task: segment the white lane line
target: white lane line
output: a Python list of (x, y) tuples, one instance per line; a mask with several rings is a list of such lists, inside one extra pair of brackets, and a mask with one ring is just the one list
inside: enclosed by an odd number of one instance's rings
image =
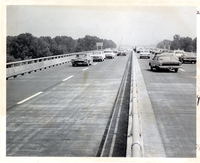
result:
[(84, 71), (88, 69), (89, 68), (86, 68), (81, 71)]
[(73, 76), (74, 75), (70, 76), (62, 80), (63, 81), (65, 81), (73, 77)]
[(180, 69), (180, 70), (185, 72), (185, 70), (181, 68)]
[(94, 65), (97, 65), (97, 63), (94, 63)]
[(44, 92), (39, 92), (35, 94), (17, 103), (17, 104), (21, 104), (33, 98), (42, 93)]

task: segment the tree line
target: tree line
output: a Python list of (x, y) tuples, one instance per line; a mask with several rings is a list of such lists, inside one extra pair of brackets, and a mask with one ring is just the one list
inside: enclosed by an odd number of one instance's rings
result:
[(168, 41), (170, 40), (165, 40), (159, 43), (158, 43), (157, 47), (159, 48), (163, 48), (167, 46), (165, 46), (166, 42), (167, 41), (170, 43), (170, 50), (179, 50), (177, 49), (183, 50), (187, 52), (195, 52), (196, 54), (197, 48), (196, 49), (197, 43), (197, 38), (191, 39), (193, 38), (187, 37), (180, 37), (180, 35), (177, 35), (177, 34), (173, 36), (173, 41)]
[(116, 44), (111, 40), (103, 39), (101, 39), (95, 36), (86, 35), (84, 38), (80, 38), (76, 40), (71, 37), (65, 36), (57, 36), (53, 38), (49, 36), (42, 36), (38, 38), (29, 33), (22, 33), (24, 34), (20, 34), (17, 36), (7, 36), (7, 40), (6, 44), (7, 52), (6, 50), (7, 56), (7, 62), (12, 62), (22, 60), (32, 59), (36, 58), (45, 57), (56, 55), (67, 54), (67, 53), (80, 52), (84, 51), (95, 50), (97, 49), (96, 44), (98, 42), (102, 42), (103, 44), (103, 49), (106, 48), (116, 48)]

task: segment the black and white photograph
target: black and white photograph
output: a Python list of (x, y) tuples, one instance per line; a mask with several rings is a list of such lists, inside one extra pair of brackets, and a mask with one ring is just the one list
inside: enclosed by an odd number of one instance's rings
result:
[(34, 161), (45, 158), (60, 158), (64, 162), (78, 159), (78, 162), (94, 159), (93, 161), (114, 161), (118, 159), (122, 161), (138, 159), (172, 159), (178, 158), (196, 160), (200, 149), (198, 141), (198, 109), (200, 101), (200, 86), (198, 80), (198, 71), (199, 57), (197, 51), (198, 20), (200, 13), (196, 3), (190, 4), (185, 1), (186, 5), (175, 3), (175, 5), (162, 5), (162, 3), (156, 5), (140, 4), (130, 0), (126, 2), (112, 0), (105, 2), (85, 0), (79, 4), (74, 2), (59, 4), (54, 1), (47, 3), (5, 3), (5, 9), (1, 12), (5, 13), (5, 20), (1, 22), (4, 26), (2, 46), (4, 50), (1, 50), (1, 67), (5, 66), (1, 76), (2, 97), (1, 108), (2, 112), (1, 119), (1, 150), (4, 159), (16, 160), (30, 157)]

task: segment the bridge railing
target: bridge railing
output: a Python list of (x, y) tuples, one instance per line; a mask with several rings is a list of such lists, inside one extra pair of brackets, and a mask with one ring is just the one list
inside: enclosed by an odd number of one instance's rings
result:
[[(20, 61), (7, 63), (6, 66), (6, 79), (13, 77), (15, 77), (18, 75), (23, 75), (26, 73), (31, 73), (32, 71), (43, 70), (41, 69), (46, 69), (47, 67), (56, 66), (60, 64), (69, 63), (73, 55), (80, 53), (82, 53), (84, 52), (80, 52), (76, 53), (72, 53), (59, 55), (53, 56), (45, 57), (34, 59)], [(85, 51), (84, 53), (87, 53), (92, 51)]]

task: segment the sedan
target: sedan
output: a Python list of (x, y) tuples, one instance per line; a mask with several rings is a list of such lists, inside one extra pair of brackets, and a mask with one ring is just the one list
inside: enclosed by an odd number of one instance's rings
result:
[(151, 54), (149, 50), (144, 50), (140, 51), (140, 56), (138, 57), (143, 58), (150, 58)]
[(93, 61), (102, 61), (100, 62), (104, 61), (105, 57), (105, 54), (101, 51), (94, 51), (91, 56), (93, 59)]
[(104, 50), (105, 57), (108, 58), (114, 59), (115, 55), (115, 53), (111, 50)]
[(180, 61), (183, 63), (188, 62), (192, 63), (196, 63), (197, 58), (195, 54), (193, 53), (184, 52), (186, 53), (184, 54), (180, 57)]
[(182, 67), (182, 63), (175, 57), (173, 53), (163, 53), (159, 55), (156, 55), (151, 61), (150, 59), (149, 65), (151, 70), (155, 69), (158, 70), (162, 69), (173, 70), (176, 72), (178, 72), (178, 69)]
[(92, 56), (91, 58), (90, 54), (84, 53), (79, 53), (75, 55), (73, 59), (71, 59), (71, 62), (73, 67), (79, 65), (87, 65), (87, 66), (91, 65), (91, 64), (93, 61)]

